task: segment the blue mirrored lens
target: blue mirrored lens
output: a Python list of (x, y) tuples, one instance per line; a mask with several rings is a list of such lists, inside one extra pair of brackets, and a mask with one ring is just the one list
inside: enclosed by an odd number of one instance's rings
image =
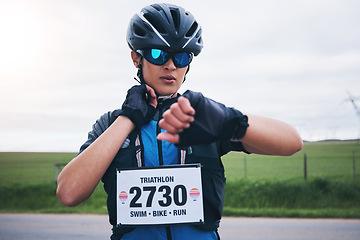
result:
[(162, 65), (166, 63), (169, 59), (170, 57), (168, 53), (162, 50), (158, 49), (147, 49), (143, 51), (143, 55), (147, 61), (148, 61), (153, 64), (158, 65)]
[(185, 52), (179, 52), (181, 53), (176, 53), (173, 58), (175, 66), (180, 67), (184, 67), (188, 65), (191, 61), (191, 55)]
[(156, 49), (151, 49), (151, 54), (152, 58), (157, 59), (160, 57), (162, 50)]
[(158, 49), (148, 49), (141, 51), (141, 53), (146, 60), (153, 64), (158, 65), (162, 65), (166, 63), (171, 57), (173, 61), (175, 66), (180, 68), (185, 67), (191, 63), (193, 56), (191, 53), (184, 52), (172, 53), (168, 52)]

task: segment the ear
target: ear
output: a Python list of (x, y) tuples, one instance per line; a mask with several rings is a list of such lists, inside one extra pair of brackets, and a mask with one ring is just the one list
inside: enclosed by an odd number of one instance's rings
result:
[(133, 63), (136, 68), (139, 68), (139, 66), (141, 58), (135, 51), (131, 51), (131, 56)]

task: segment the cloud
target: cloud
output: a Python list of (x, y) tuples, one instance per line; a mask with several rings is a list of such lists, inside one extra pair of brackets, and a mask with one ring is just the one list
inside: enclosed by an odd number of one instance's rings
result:
[[(287, 1), (283, 0), (267, 1), (207, 1), (204, 8), (204, 2), (185, 0), (176, 2), (192, 12), (203, 27), (204, 50), (194, 59), (186, 81), (181, 90), (191, 89), (201, 91), (207, 96), (245, 112), (272, 117), (288, 122), (298, 128), (304, 139), (313, 140), (334, 137), (346, 139), (358, 137), (359, 121), (351, 104), (343, 101), (347, 98), (346, 89), (356, 96), (360, 96), (360, 30), (358, 26), (360, 2), (355, 0), (335, 1)], [(14, 50), (19, 45), (26, 46), (33, 41), (33, 48), (20, 53), (21, 64), (7, 65), (6, 57), (0, 55), (0, 99), (2, 103), (0, 115), (0, 151), (77, 151), (96, 119), (105, 112), (121, 106), (128, 88), (136, 83), (133, 79), (136, 71), (130, 59), (130, 51), (125, 40), (127, 25), (133, 14), (152, 2), (146, 0), (134, 1), (47, 1), (45, 5), (42, 1), (7, 0), (0, 2), (0, 15), (5, 16), (4, 11), (11, 9), (11, 16), (21, 18), (24, 25), (16, 25), (16, 35), (6, 35)], [(0, 25), (4, 33), (10, 22), (5, 19)], [(33, 35), (21, 35), (29, 32), (32, 28)]]

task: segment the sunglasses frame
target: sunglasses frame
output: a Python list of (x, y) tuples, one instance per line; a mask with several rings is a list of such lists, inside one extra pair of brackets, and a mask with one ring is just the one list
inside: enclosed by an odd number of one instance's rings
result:
[[(138, 53), (143, 57), (149, 62), (155, 65), (161, 66), (163, 65), (171, 59), (176, 67), (178, 68), (182, 68), (188, 66), (192, 61), (193, 57), (193, 53), (189, 52), (168, 52), (161, 49), (152, 48), (148, 49), (140, 49), (136, 51)], [(159, 57), (162, 56), (164, 56), (165, 61), (162, 63), (158, 63), (154, 57), (153, 58), (151, 51), (153, 50), (157, 50), (161, 51), (159, 55)], [(185, 65), (180, 65), (177, 60), (176, 56), (177, 54), (181, 54), (180, 58), (185, 53), (187, 57), (188, 55), (188, 63)]]

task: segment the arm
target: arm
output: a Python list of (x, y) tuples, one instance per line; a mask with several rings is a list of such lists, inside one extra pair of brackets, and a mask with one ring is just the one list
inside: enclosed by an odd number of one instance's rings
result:
[(96, 187), (122, 145), (126, 138), (135, 127), (135, 126), (129, 118), (120, 115), (109, 128), (86, 149), (67, 164), (58, 177), (58, 181), (57, 196), (61, 203), (67, 206), (75, 206), (88, 199)]
[(252, 153), (268, 155), (275, 155), (288, 156), (293, 154), (301, 150), (303, 145), (302, 139), (294, 128), (286, 123), (276, 120), (268, 118), (257, 116), (252, 115), (248, 115), (249, 119), (249, 126), (244, 137), (240, 140), (243, 144), (244, 148), (249, 152)]
[(96, 187), (121, 147), (126, 138), (136, 127), (140, 128), (142, 125), (150, 120), (155, 112), (155, 108), (157, 104), (155, 91), (148, 86), (143, 85), (139, 85), (133, 87), (129, 90), (125, 101), (122, 107), (122, 111), (120, 116), (89, 146), (80, 154), (67, 164), (58, 177), (58, 182), (57, 195), (60, 202), (67, 206), (75, 206), (88, 199)]
[[(299, 135), (294, 128), (287, 124), (276, 120), (250, 115), (249, 118), (249, 126), (244, 137), (238, 140), (243, 143), (244, 147), (248, 152), (271, 155), (291, 155), (302, 149), (302, 141)], [(167, 133), (162, 133), (158, 135), (158, 140), (165, 140), (174, 143), (179, 143), (179, 133), (190, 126), (190, 123), (194, 121), (195, 110), (192, 107), (189, 100), (183, 97), (180, 97), (177, 103), (173, 104), (169, 110), (164, 113), (163, 118), (160, 122), (160, 127), (168, 131)]]

